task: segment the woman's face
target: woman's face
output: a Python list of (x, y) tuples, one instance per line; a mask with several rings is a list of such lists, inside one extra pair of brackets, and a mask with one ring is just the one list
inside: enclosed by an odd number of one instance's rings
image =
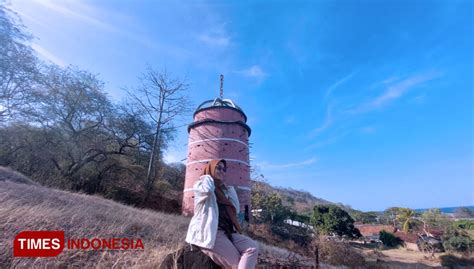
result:
[(223, 180), (224, 176), (226, 172), (226, 168), (224, 163), (223, 162), (219, 162), (216, 166), (215, 173), (215, 178), (219, 180)]

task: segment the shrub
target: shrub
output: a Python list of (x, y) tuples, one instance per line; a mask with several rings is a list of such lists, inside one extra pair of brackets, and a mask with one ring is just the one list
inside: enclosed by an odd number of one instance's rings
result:
[(454, 225), (455, 227), (468, 230), (474, 230), (474, 221), (470, 220), (459, 220), (454, 223)]
[(302, 246), (306, 246), (310, 243), (312, 239), (311, 236), (310, 231), (304, 228), (297, 227), (286, 224), (282, 224), (278, 225), (274, 224), (270, 227), (272, 234), (278, 236), (280, 239), (285, 240), (289, 240), (293, 241), (299, 245)]
[(293, 252), (306, 256), (311, 255), (311, 250), (308, 246), (311, 244), (312, 240), (311, 234), (298, 227), (294, 227), (286, 224), (279, 225), (269, 224), (251, 224), (248, 228), (247, 235), (254, 239), (267, 244), (273, 246), (286, 249)]
[(446, 254), (448, 255), (444, 255), (440, 256), (441, 265), (444, 266), (451, 268), (457, 268), (460, 266), (465, 266), (467, 269), (467, 266), (474, 266), (474, 258), (462, 258), (455, 256), (451, 254)]
[(451, 251), (467, 254), (471, 252), (474, 248), (474, 242), (465, 231), (461, 229), (457, 229), (456, 227), (448, 227), (445, 232), (443, 236), (443, 245), (446, 250)]
[(319, 252), (320, 262), (326, 263), (335, 266), (348, 266), (352, 268), (365, 265), (365, 260), (361, 254), (355, 250), (347, 243), (339, 242), (329, 240), (321, 240), (317, 243)]
[(170, 191), (172, 188), (172, 186), (168, 181), (160, 180), (156, 182), (155, 183), (155, 189), (158, 193), (163, 194)]
[(397, 238), (394, 234), (384, 231), (386, 230), (382, 230), (381, 232), (380, 230), (379, 237), (380, 239), (385, 246), (391, 247), (395, 247), (402, 244), (402, 240), (398, 237)]
[(332, 234), (336, 234), (340, 236), (346, 235), (352, 238), (357, 238), (361, 236), (360, 231), (354, 227), (354, 221), (352, 217), (345, 211), (339, 207), (335, 205), (318, 205), (313, 208), (313, 211), (311, 217), (311, 223), (314, 227), (317, 230), (323, 234), (331, 235)]

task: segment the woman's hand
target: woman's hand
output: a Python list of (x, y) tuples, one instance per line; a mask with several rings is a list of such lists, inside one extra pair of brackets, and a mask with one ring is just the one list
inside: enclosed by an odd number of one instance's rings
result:
[(222, 180), (215, 178), (213, 178), (215, 186), (217, 187), (221, 187), (222, 183), (223, 184)]
[(242, 234), (242, 231), (240, 226), (237, 222), (237, 225), (234, 225), (234, 227), (237, 232), (237, 233)]
[(223, 191), (227, 189), (226, 185), (224, 184), (222, 180), (218, 179), (214, 179), (214, 183), (216, 188), (219, 189)]

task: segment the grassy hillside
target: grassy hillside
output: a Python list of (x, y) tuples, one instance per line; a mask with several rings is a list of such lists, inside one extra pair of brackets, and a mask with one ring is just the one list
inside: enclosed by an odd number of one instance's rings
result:
[(281, 196), (283, 201), (286, 205), (290, 206), (294, 209), (299, 213), (304, 214), (310, 213), (315, 205), (324, 204), (332, 204), (332, 202), (313, 196), (311, 193), (304, 191), (296, 190), (289, 188), (275, 187), (267, 183), (259, 181), (253, 181), (252, 183), (254, 188), (258, 188), (262, 190), (267, 193), (272, 193), (276, 192)]
[[(0, 267), (31, 268), (62, 268), (66, 266), (85, 268), (131, 268), (155, 268), (159, 266), (167, 255), (181, 248), (185, 245), (184, 239), (189, 221), (186, 217), (130, 207), (100, 197), (74, 193), (47, 188), (34, 183), (22, 175), (0, 167), (0, 228), (2, 232), (0, 236), (1, 247), (0, 260)], [(129, 250), (125, 251), (92, 251), (64, 250), (59, 256), (52, 258), (12, 258), (12, 242), (16, 234), (25, 230), (65, 230), (65, 238), (108, 238), (115, 237), (142, 238), (145, 247), (144, 251)], [(290, 255), (288, 251), (267, 246), (260, 244), (262, 261), (274, 261), (279, 259), (283, 261)]]
[[(9, 180), (0, 180), (0, 227), (2, 231), (1, 238), (3, 249), (0, 255), (0, 264), (8, 266), (35, 267), (60, 267), (64, 265), (87, 267), (91, 265), (102, 267), (109, 267), (114, 266), (127, 267), (140, 265), (142, 267), (157, 267), (165, 255), (184, 244), (184, 236), (189, 220), (183, 216), (165, 214), (153, 211), (137, 209), (95, 196), (71, 193), (47, 188), (33, 184), (22, 184)], [(69, 251), (65, 249), (60, 255), (54, 258), (34, 259), (12, 259), (12, 242), (15, 235), (23, 230), (64, 230), (66, 238), (94, 238), (127, 237), (142, 238), (145, 247), (145, 251)]]

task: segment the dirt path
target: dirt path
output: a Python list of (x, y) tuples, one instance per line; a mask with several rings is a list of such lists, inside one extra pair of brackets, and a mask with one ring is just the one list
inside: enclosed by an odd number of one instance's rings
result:
[(396, 248), (398, 249), (379, 250), (373, 249), (369, 249), (363, 250), (364, 256), (369, 260), (380, 260), (389, 262), (393, 261), (398, 262), (413, 263), (424, 264), (430, 266), (441, 266), (439, 258), (440, 254), (436, 254), (432, 258), (430, 254), (425, 254), (417, 251), (409, 250), (402, 248)]

